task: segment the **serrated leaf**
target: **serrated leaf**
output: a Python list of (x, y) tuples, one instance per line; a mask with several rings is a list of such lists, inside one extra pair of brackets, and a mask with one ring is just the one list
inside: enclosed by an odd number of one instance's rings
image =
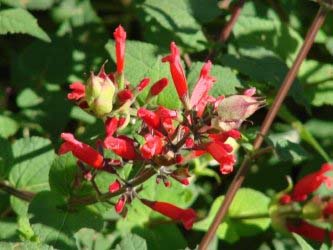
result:
[(280, 21), (279, 19), (265, 19), (257, 17), (241, 15), (237, 21), (233, 29), (233, 33), (235, 36), (238, 45), (245, 48), (254, 47), (263, 47), (266, 49), (274, 51), (278, 55), (290, 66), (295, 58), (302, 44), (303, 40), (301, 36), (294, 30)]
[(15, 134), (19, 128), (19, 126), (17, 122), (11, 118), (7, 116), (0, 114), (0, 137), (5, 138), (7, 138)]
[[(142, 4), (138, 6), (142, 9), (147, 16), (147, 18), (142, 19), (149, 33), (153, 33), (150, 37), (160, 38), (160, 35), (164, 35), (160, 31), (166, 30), (171, 33), (172, 37), (169, 37), (169, 40), (175, 40), (180, 42), (186, 47), (190, 49), (201, 50), (205, 48), (204, 43), (208, 42), (207, 41), (203, 33), (199, 24), (193, 16), (189, 1), (184, 1), (170, 0), (166, 1), (152, 0), (147, 0)], [(146, 21), (150, 19), (154, 19), (159, 27), (153, 30), (149, 29), (150, 25), (147, 25)]]
[[(252, 236), (265, 231), (269, 227), (270, 223), (268, 212), (269, 198), (260, 192), (247, 188), (242, 188), (237, 193), (231, 205), (227, 216), (223, 223), (218, 227), (217, 236), (221, 239), (231, 243), (238, 241), (243, 236)], [(212, 222), (216, 214), (218, 209), (223, 201), (224, 197), (220, 195), (214, 202), (210, 210), (207, 218), (194, 224), (194, 229), (202, 231), (206, 231)], [(254, 218), (256, 217), (248, 218), (252, 215), (259, 215), (259, 217), (267, 214), (267, 218)]]
[(19, 0), (0, 0), (0, 3), (3, 3), (10, 6), (15, 7), (25, 8), (35, 10), (44, 10), (48, 9), (52, 6), (55, 1), (56, 0), (23, 0), (25, 1)]
[(308, 97), (312, 104), (312, 105), (316, 106), (329, 105), (333, 105), (333, 64), (326, 64), (313, 60), (307, 60), (303, 62), (303, 63), (300, 69), (299, 76), (300, 80), (306, 84), (305, 93)]
[(148, 249), (147, 246), (145, 239), (133, 234), (127, 234), (122, 240), (116, 247), (115, 250), (146, 250)]
[(77, 159), (70, 153), (67, 154), (59, 156), (56, 157), (51, 166), (49, 174), (49, 181), (50, 187), (52, 191), (64, 196), (69, 196), (72, 194), (73, 190), (73, 184), (75, 177), (77, 173)]
[[(9, 176), (9, 181), (14, 187), (28, 191), (37, 192), (49, 189), (48, 176), (49, 170), (55, 154), (54, 153), (50, 140), (38, 137), (31, 137), (18, 140), (12, 145), (12, 161), (10, 162), (12, 166)], [(26, 203), (11, 196), (11, 203), (17, 208), (15, 211), (20, 214), (24, 215), (26, 211), (27, 207)]]
[[(212, 68), (211, 75), (217, 79), (210, 93), (215, 97), (222, 95), (229, 95), (238, 93), (237, 88), (243, 87), (237, 78), (234, 72), (232, 72), (230, 68), (220, 66), (215, 64)], [(191, 67), (187, 78), (190, 89), (193, 90), (199, 78), (200, 72), (202, 67), (204, 63), (200, 62), (194, 62)]]
[(26, 34), (33, 36), (49, 43), (51, 40), (47, 34), (39, 27), (36, 19), (27, 11), (23, 9), (9, 9), (7, 10), (0, 11), (0, 35), (13, 34), (17, 33)]
[(49, 191), (44, 191), (37, 194), (29, 206), (29, 214), (33, 215), (30, 220), (33, 230), (42, 242), (49, 244), (56, 248), (63, 249), (76, 249), (74, 237), (74, 234), (82, 228), (86, 227), (98, 230), (102, 229), (102, 219), (88, 207), (77, 208), (73, 211), (66, 211), (65, 204), (64, 198), (53, 192)]

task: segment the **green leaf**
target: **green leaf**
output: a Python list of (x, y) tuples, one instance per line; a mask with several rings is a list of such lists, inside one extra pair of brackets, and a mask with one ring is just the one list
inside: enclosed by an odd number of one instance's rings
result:
[(71, 109), (70, 117), (77, 120), (84, 122), (88, 124), (94, 124), (96, 122), (96, 118), (92, 115), (86, 112), (82, 109), (77, 106), (73, 106), (72, 111)]
[(9, 117), (4, 115), (0, 114), (0, 137), (5, 138), (7, 138), (13, 135), (18, 131), (19, 127), (18, 123), (16, 121)]
[(303, 62), (303, 63), (299, 73), (299, 77), (301, 81), (305, 83), (305, 93), (310, 101), (311, 101), (312, 105), (316, 106), (329, 105), (333, 105), (333, 64), (326, 64), (313, 60), (307, 60)]
[[(180, 101), (176, 98), (177, 94), (170, 75), (169, 66), (165, 63), (161, 63), (161, 52), (158, 47), (151, 44), (146, 43), (137, 41), (127, 41), (126, 44), (125, 67), (125, 78), (130, 82), (132, 86), (136, 86), (144, 77), (149, 77), (151, 80), (151, 84), (157, 81), (163, 77), (167, 77), (169, 80), (169, 84), (157, 98), (157, 104), (162, 105), (168, 108), (177, 108), (181, 106)], [(106, 48), (111, 57), (114, 62), (116, 61), (115, 52), (114, 41), (110, 41), (106, 44)], [(139, 100), (144, 103), (144, 102), (149, 90), (148, 86), (139, 96)]]
[(304, 160), (309, 158), (309, 153), (299, 144), (290, 141), (285, 139), (280, 139), (274, 142), (275, 150), (278, 156), (281, 161), (291, 161), (295, 163), (298, 163)]
[(7, 177), (9, 173), (12, 166), (12, 157), (13, 159), (11, 145), (7, 140), (0, 138), (0, 179), (7, 179)]
[(56, 248), (63, 249), (76, 249), (75, 245), (74, 234), (82, 228), (86, 227), (98, 230), (102, 229), (102, 218), (99, 216), (88, 207), (78, 208), (71, 211), (66, 210), (65, 202), (62, 197), (55, 193), (50, 191), (44, 191), (37, 194), (29, 206), (29, 212), (32, 216), (30, 221), (33, 229), (36, 234), (42, 242), (49, 244)]
[(113, 231), (109, 234), (98, 232), (92, 229), (84, 228), (75, 234), (76, 242), (77, 247), (78, 245), (78, 250), (110, 250), (112, 245), (116, 239), (117, 237), (117, 232)]
[(7, 10), (0, 11), (0, 35), (13, 34), (17, 33), (26, 34), (33, 36), (49, 43), (51, 40), (47, 34), (39, 27), (36, 19), (27, 11), (23, 9), (9, 9)]
[(314, 136), (318, 138), (325, 139), (329, 139), (333, 140), (333, 132), (332, 128), (333, 126), (333, 122), (331, 121), (315, 119), (311, 119), (305, 124), (305, 128), (309, 130), (310, 133)]
[(301, 247), (302, 250), (314, 250), (314, 248), (313, 248), (299, 235), (295, 233), (292, 233), (292, 234), (298, 243)]
[[(54, 153), (50, 140), (38, 137), (31, 137), (18, 140), (12, 145), (12, 160), (11, 162), (12, 168), (9, 175), (9, 181), (14, 187), (28, 191), (34, 192), (38, 192), (49, 189), (49, 185), (48, 178), (49, 170), (55, 154)], [(26, 203), (14, 197), (11, 197), (11, 202), (15, 211), (23, 216), (26, 213), (27, 207)]]
[(115, 250), (147, 250), (147, 244), (145, 240), (145, 239), (133, 234), (127, 234), (122, 240), (116, 247)]
[(134, 228), (133, 233), (137, 234), (146, 240), (147, 245), (147, 249), (169, 250), (172, 249), (186, 249), (187, 243), (179, 228), (175, 225), (169, 224), (171, 225), (154, 225), (153, 228), (145, 227), (147, 228)]
[(32, 242), (28, 242), (28, 241), (26, 242), (0, 242), (0, 250), (56, 250), (56, 249), (49, 245), (38, 243)]
[(3, 3), (12, 7), (27, 8), (27, 9), (40, 10), (44, 10), (48, 9), (52, 6), (55, 1), (53, 0), (23, 0), (25, 1), (19, 0), (0, 0), (0, 3)]
[(70, 153), (67, 154), (59, 156), (56, 157), (51, 166), (49, 174), (49, 181), (50, 187), (52, 191), (65, 196), (69, 196), (72, 194), (73, 190), (73, 184), (75, 177), (77, 173), (77, 159)]
[(17, 105), (21, 108), (28, 108), (33, 107), (43, 102), (43, 98), (39, 97), (36, 92), (30, 88), (25, 88), (17, 97), (16, 101)]
[[(170, 0), (166, 1), (152, 0), (147, 0), (142, 4), (138, 6), (143, 10), (147, 17), (143, 18), (144, 26), (147, 30), (148, 33), (151, 33), (150, 37), (160, 38), (160, 35), (164, 35), (160, 31), (166, 30), (171, 33), (172, 37), (169, 37), (169, 42), (173, 40), (181, 42), (184, 46), (190, 49), (195, 50), (201, 50), (205, 48), (204, 43), (208, 42), (207, 41), (201, 29), (201, 27), (194, 17), (193, 18), (191, 7), (188, 1), (184, 1)], [(156, 21), (153, 23), (159, 25), (153, 30), (148, 28), (154, 28), (149, 25), (149, 21), (147, 22), (146, 20), (152, 20)], [(143, 15), (140, 13), (141, 17)]]
[(302, 44), (303, 40), (301, 36), (294, 30), (280, 21), (279, 19), (266, 19), (250, 16), (241, 15), (237, 21), (233, 29), (233, 33), (239, 46), (244, 48), (259, 47), (263, 47), (266, 49), (274, 51), (278, 55), (290, 66), (295, 58)]
[[(234, 243), (244, 236), (252, 236), (260, 233), (264, 231), (269, 227), (270, 223), (268, 212), (269, 198), (260, 192), (246, 188), (242, 188), (237, 193), (232, 203), (227, 216), (223, 223), (218, 227), (217, 234), (218, 237), (230, 243)], [(220, 195), (214, 202), (209, 213), (207, 218), (194, 224), (194, 229), (202, 231), (206, 231), (212, 222), (216, 214), (218, 209), (223, 201), (224, 197)], [(255, 218), (257, 214), (259, 218)]]
[[(0, 222), (0, 241), (11, 240), (16, 240), (17, 236), (16, 234), (17, 226), (16, 222), (11, 220), (2, 218)], [(0, 248), (1, 250), (1, 246)]]
[[(216, 78), (216, 81), (211, 91), (211, 94), (215, 97), (222, 95), (229, 95), (238, 93), (237, 88), (243, 87), (242, 86), (240, 82), (237, 78), (234, 72), (229, 68), (214, 64), (212, 68), (211, 75)], [(194, 62), (191, 67), (187, 78), (191, 91), (193, 90), (199, 78), (201, 69), (204, 63), (200, 62)]]

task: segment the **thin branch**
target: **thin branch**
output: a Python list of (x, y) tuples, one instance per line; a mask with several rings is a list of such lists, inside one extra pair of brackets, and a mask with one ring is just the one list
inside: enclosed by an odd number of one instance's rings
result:
[(222, 43), (226, 42), (226, 41), (229, 37), (233, 28), (237, 21), (240, 15), (245, 2), (245, 0), (239, 0), (232, 8), (232, 14), (230, 19), (224, 27), (220, 34), (220, 38), (219, 39)]
[(8, 183), (4, 181), (0, 181), (0, 189), (9, 194), (26, 201), (30, 202), (33, 198), (35, 195), (35, 193), (27, 191), (17, 189), (13, 187)]
[[(324, 22), (327, 14), (327, 10), (321, 6), (309, 30), (302, 47), (298, 54), (296, 59), (292, 67), (289, 71), (284, 80), (271, 107), (268, 112), (254, 143), (254, 150), (258, 150), (262, 145), (264, 138), (267, 134), (278, 112), (281, 105), (289, 91), (301, 65), (313, 44), (316, 34)], [(206, 234), (203, 238), (199, 246), (199, 250), (206, 250), (214, 236), (218, 227), (224, 218), (236, 193), (241, 186), (250, 167), (251, 158), (248, 154), (244, 159), (225, 196), (225, 198), (218, 211), (213, 221)]]

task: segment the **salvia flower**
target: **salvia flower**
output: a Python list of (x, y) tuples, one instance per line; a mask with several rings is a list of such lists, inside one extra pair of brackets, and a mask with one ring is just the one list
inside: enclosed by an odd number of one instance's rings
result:
[(67, 97), (69, 100), (73, 100), (78, 101), (84, 98), (85, 96), (85, 85), (80, 82), (74, 82), (68, 87), (70, 88), (72, 92), (67, 95)]
[(126, 37), (126, 33), (122, 26), (120, 24), (115, 30), (113, 34), (114, 35), (116, 52), (117, 72), (118, 74), (122, 74), (124, 69), (125, 59), (125, 47)]
[(121, 182), (120, 184), (119, 180), (115, 180), (114, 182), (109, 185), (109, 191), (110, 193), (114, 193), (118, 191), (121, 187)]
[(152, 201), (144, 199), (141, 199), (142, 203), (149, 207), (153, 210), (159, 213), (176, 221), (180, 221), (183, 225), (185, 229), (190, 230), (192, 227), (196, 219), (196, 214), (194, 210), (192, 209), (183, 209), (176, 206), (172, 204), (165, 202), (156, 201)]
[(121, 157), (126, 160), (133, 160), (137, 158), (137, 155), (136, 150), (134, 144), (134, 140), (126, 136), (122, 135), (117, 137), (110, 136), (106, 137), (104, 141), (104, 147), (113, 151), (113, 152)]
[(104, 158), (103, 157), (100, 153), (88, 145), (81, 142), (75, 139), (75, 138), (72, 134), (68, 133), (61, 133), (61, 138), (65, 141), (61, 146), (59, 150), (59, 154), (64, 154), (68, 152), (70, 152), (81, 161), (97, 169), (99, 169), (103, 167)]
[(328, 171), (332, 171), (333, 169), (333, 165), (331, 164), (326, 163), (324, 164), (323, 164), (320, 170), (305, 176), (300, 180), (297, 182), (293, 189), (292, 196), (293, 200), (297, 201), (301, 201), (305, 200), (308, 196), (310, 194), (317, 190), (324, 182), (330, 189), (332, 187), (333, 181), (332, 177), (330, 177), (326, 175)]
[(170, 46), (170, 48), (171, 54), (167, 56), (162, 59), (162, 62), (169, 62), (171, 75), (175, 86), (179, 97), (182, 102), (184, 103), (188, 97), (188, 86), (185, 74), (185, 72), (181, 63), (180, 54), (179, 50), (174, 42), (172, 42)]
[(158, 155), (162, 153), (163, 147), (163, 141), (161, 137), (157, 135), (155, 135), (147, 134), (145, 137), (145, 143), (140, 149), (142, 157), (146, 159), (150, 159), (156, 155)]
[(167, 78), (163, 78), (158, 81), (154, 83), (150, 90), (150, 92), (149, 92), (151, 96), (155, 96), (161, 93), (168, 84), (168, 80)]

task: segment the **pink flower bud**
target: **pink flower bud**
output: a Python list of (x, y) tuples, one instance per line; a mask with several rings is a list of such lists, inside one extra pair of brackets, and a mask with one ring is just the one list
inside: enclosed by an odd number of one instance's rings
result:
[(217, 109), (218, 117), (212, 119), (212, 126), (217, 129), (224, 131), (228, 131), (232, 129), (237, 129), (241, 126), (242, 122), (246, 120), (249, 117), (256, 111), (262, 107), (266, 103), (263, 99), (255, 97), (244, 95), (234, 95), (225, 98), (221, 101)]

